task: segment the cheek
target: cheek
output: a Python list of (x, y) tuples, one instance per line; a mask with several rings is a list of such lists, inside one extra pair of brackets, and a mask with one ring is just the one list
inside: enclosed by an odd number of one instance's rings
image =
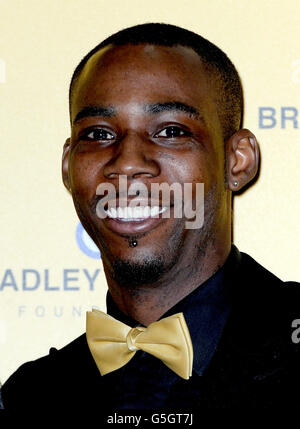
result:
[(99, 161), (99, 156), (97, 160), (95, 155), (81, 152), (77, 151), (73, 151), (70, 157), (69, 166), (69, 174), (71, 186), (74, 192), (81, 195), (86, 195), (95, 194), (97, 186), (101, 181), (101, 176), (100, 172), (102, 167)]
[[(201, 204), (203, 196), (205, 200), (206, 211), (211, 212), (221, 203), (221, 195), (223, 187), (224, 172), (224, 168), (222, 164), (222, 160), (210, 153), (202, 151), (192, 151), (181, 157), (176, 156), (169, 158), (165, 165), (164, 171), (168, 171), (168, 182), (171, 183), (177, 182), (183, 185), (186, 183), (191, 183), (193, 187), (187, 188), (184, 192), (184, 198), (188, 198), (187, 203), (187, 205), (192, 204), (192, 210), (196, 210), (197, 204)], [(204, 189), (201, 187), (195, 185), (199, 183), (204, 185)]]
[(167, 182), (172, 183), (177, 182), (182, 184), (187, 183), (203, 183), (207, 186), (210, 187), (215, 178), (215, 169), (211, 167), (211, 164), (204, 154), (192, 150), (191, 152), (187, 153), (182, 156), (175, 155), (173, 156), (169, 154), (160, 156), (162, 170), (168, 178)]

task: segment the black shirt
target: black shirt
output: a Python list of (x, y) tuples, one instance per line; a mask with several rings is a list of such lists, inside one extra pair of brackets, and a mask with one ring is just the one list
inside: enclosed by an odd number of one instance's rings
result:
[[(292, 342), (292, 320), (300, 318), (300, 285), (292, 282), (283, 282), (252, 259), (232, 246), (232, 250), (225, 264), (209, 279), (167, 312), (162, 317), (182, 311), (186, 319), (194, 346), (194, 366), (192, 375), (189, 380), (185, 380), (175, 374), (157, 358), (138, 350), (133, 358), (123, 367), (102, 377), (88, 348), (85, 333), (60, 350), (51, 349), (49, 355), (23, 365), (6, 381), (2, 388), (3, 403), (6, 409), (46, 409), (50, 411), (72, 409), (89, 411), (90, 415), (121, 409), (167, 409), (174, 413), (184, 409), (231, 408), (275, 408), (296, 406), (300, 381), (300, 345)], [(108, 294), (107, 311), (114, 317), (132, 326), (138, 325), (135, 321), (123, 315)]]
[[(182, 312), (185, 318), (191, 337), (194, 352), (193, 373), (202, 376), (208, 365), (215, 351), (230, 310), (230, 294), (223, 281), (224, 273), (224, 265), (210, 278), (161, 316), (160, 319)], [(143, 351), (139, 350), (128, 364), (117, 371), (119, 382), (114, 397), (114, 402), (117, 409), (152, 408), (164, 407), (167, 403), (168, 397), (173, 386), (179, 381), (180, 377), (156, 358)], [(107, 313), (122, 322), (132, 327), (141, 326), (138, 322), (125, 315), (119, 310), (108, 291), (107, 298)]]

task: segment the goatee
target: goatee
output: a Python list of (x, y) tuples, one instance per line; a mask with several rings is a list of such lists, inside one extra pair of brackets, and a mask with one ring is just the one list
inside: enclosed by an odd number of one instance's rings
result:
[(138, 286), (156, 283), (164, 273), (165, 273), (169, 270), (171, 265), (174, 265), (175, 261), (173, 261), (171, 263), (166, 264), (162, 257), (157, 257), (154, 259), (147, 259), (142, 262), (137, 262), (122, 260), (117, 260), (114, 262), (112, 267), (113, 271), (113, 277), (116, 282), (121, 286), (131, 288), (137, 288)]

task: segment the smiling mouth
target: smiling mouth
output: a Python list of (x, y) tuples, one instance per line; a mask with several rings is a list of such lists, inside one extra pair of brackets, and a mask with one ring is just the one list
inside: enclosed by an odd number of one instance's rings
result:
[(110, 207), (105, 210), (106, 216), (103, 220), (105, 225), (113, 232), (119, 235), (124, 236), (143, 234), (147, 233), (159, 226), (158, 225), (167, 220), (162, 218), (165, 216), (169, 218), (170, 208), (163, 206), (162, 208), (158, 205), (148, 206), (150, 205), (143, 206), (131, 207), (126, 205), (124, 208), (119, 206), (115, 208)]
[(159, 215), (165, 212), (169, 208), (165, 207), (153, 206), (152, 207), (148, 206), (141, 207), (141, 206), (134, 207), (130, 207), (120, 207), (114, 208), (112, 207), (105, 210), (108, 218), (113, 219), (117, 221), (124, 222), (141, 222), (148, 219), (153, 218), (158, 218)]

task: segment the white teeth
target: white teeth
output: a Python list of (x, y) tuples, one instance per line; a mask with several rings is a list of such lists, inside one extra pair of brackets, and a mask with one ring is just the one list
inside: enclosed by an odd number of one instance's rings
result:
[(123, 210), (123, 218), (127, 218), (130, 217), (128, 211), (128, 207), (124, 207)]
[(116, 209), (112, 207), (106, 211), (108, 217), (121, 219), (125, 221), (142, 220), (146, 218), (153, 217), (157, 216), (158, 214), (162, 213), (167, 210), (167, 207), (163, 207), (161, 210), (158, 205), (153, 207), (147, 206), (144, 207), (139, 206), (135, 207), (119, 207)]
[(136, 218), (143, 218), (143, 208), (138, 206), (139, 207), (135, 207), (133, 210), (133, 216), (131, 217)]
[(145, 206), (147, 207), (144, 207), (143, 213), (144, 217), (150, 217), (151, 213), (151, 208), (149, 206)]
[(118, 207), (117, 210), (117, 217), (119, 218), (123, 218), (124, 217), (123, 214), (123, 209), (120, 207)]
[(151, 208), (151, 217), (157, 216), (159, 214), (159, 210), (160, 211), (158, 206), (155, 206)]
[(115, 218), (117, 217), (117, 210), (115, 208), (111, 208), (110, 210), (111, 214), (108, 215), (112, 217)]

